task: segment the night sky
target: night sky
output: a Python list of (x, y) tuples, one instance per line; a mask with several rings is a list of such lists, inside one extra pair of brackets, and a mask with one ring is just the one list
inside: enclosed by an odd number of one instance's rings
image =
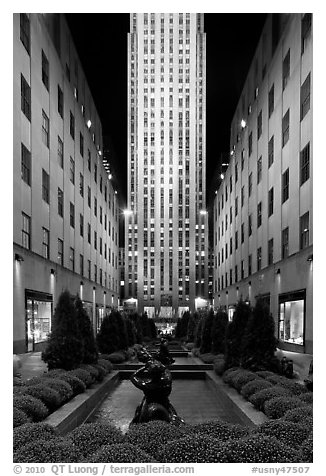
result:
[[(126, 204), (127, 190), (127, 34), (129, 30), (129, 13), (113, 13), (111, 14), (66, 14), (67, 20), (93, 97), (102, 122), (104, 136), (110, 136), (110, 151), (114, 158), (111, 162), (111, 167), (116, 180), (115, 186), (118, 188), (122, 205)], [(218, 182), (217, 176), (220, 171), (221, 154), (229, 151), (229, 138), (231, 121), (266, 18), (266, 14), (231, 14), (211, 13), (205, 14), (204, 27), (206, 34), (206, 63), (207, 123), (206, 127), (207, 187), (207, 204), (211, 205)]]

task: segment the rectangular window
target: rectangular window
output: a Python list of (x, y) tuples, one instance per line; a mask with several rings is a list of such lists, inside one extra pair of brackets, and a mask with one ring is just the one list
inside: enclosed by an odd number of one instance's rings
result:
[(90, 223), (88, 223), (87, 228), (87, 235), (88, 243), (91, 244), (91, 227)]
[(257, 140), (259, 139), (262, 133), (262, 111), (260, 111), (258, 116), (257, 119)]
[(89, 209), (91, 206), (91, 189), (88, 185), (88, 193), (87, 197), (88, 205)]
[(237, 251), (238, 247), (238, 231), (236, 231), (235, 234), (235, 248)]
[(58, 190), (58, 197), (57, 195), (58, 201), (58, 212), (59, 216), (63, 217), (64, 203), (64, 197), (63, 192), (59, 187)]
[(70, 110), (70, 134), (73, 139), (75, 139), (75, 120), (74, 116)]
[(43, 239), (42, 244), (42, 254), (44, 258), (49, 259), (49, 230), (43, 227), (42, 230), (42, 235)]
[(94, 164), (94, 180), (96, 184), (97, 182), (97, 164)]
[(288, 141), (289, 139), (289, 131), (290, 117), (290, 113), (289, 109), (288, 109), (282, 120), (282, 146), (283, 148)]
[(261, 155), (257, 162), (257, 184), (259, 184), (261, 180), (262, 176), (262, 157)]
[(268, 216), (270, 217), (273, 213), (274, 195), (274, 189), (273, 187), (269, 190), (268, 195)]
[(273, 164), (274, 160), (274, 136), (272, 136), (268, 143), (268, 168)]
[(248, 275), (249, 277), (252, 273), (252, 255), (249, 255), (248, 258)]
[(27, 52), (30, 53), (30, 22), (29, 18), (26, 13), (21, 13), (20, 16), (20, 38)]
[(82, 214), (80, 214), (80, 236), (82, 236), (83, 238), (84, 232), (84, 218)]
[(64, 107), (63, 92), (59, 85), (58, 86), (58, 111), (59, 115), (63, 118), (64, 111)]
[(252, 217), (251, 213), (248, 217), (248, 236), (251, 236), (252, 234)]
[(22, 179), (26, 184), (30, 186), (31, 184), (31, 154), (29, 150), (27, 149), (23, 143), (21, 143), (21, 175)]
[(251, 196), (252, 192), (252, 174), (251, 172), (248, 178), (248, 193), (249, 197)]
[(98, 198), (94, 197), (94, 215), (97, 216), (97, 199)]
[(310, 142), (309, 142), (300, 153), (300, 186), (304, 183), (309, 179), (310, 175)]
[(306, 48), (307, 44), (308, 41), (311, 34), (312, 14), (310, 13), (305, 13), (302, 18), (301, 23), (301, 54), (303, 54)]
[(43, 50), (42, 51), (42, 81), (47, 90), (49, 91), (49, 62)]
[(245, 236), (244, 227), (244, 223), (242, 223), (241, 226), (241, 243), (244, 243), (244, 234)]
[(274, 83), (269, 90), (268, 101), (268, 110), (269, 118), (270, 118), (274, 110)]
[(94, 282), (97, 282), (97, 265), (94, 265)]
[(45, 145), (49, 148), (49, 119), (43, 109), (42, 111), (42, 140)]
[(91, 153), (89, 149), (88, 150), (88, 156), (87, 163), (88, 169), (91, 173)]
[(84, 197), (84, 177), (82, 173), (80, 173), (79, 190), (81, 196)]
[(262, 260), (262, 249), (260, 246), (257, 250), (257, 271), (260, 271), (261, 270)]
[(27, 249), (31, 249), (31, 219), (29, 216), (22, 212), (22, 246)]
[(268, 242), (268, 265), (272, 265), (273, 263), (273, 238), (271, 238)]
[(289, 197), (289, 167), (282, 175), (282, 203), (284, 203)]
[(258, 229), (261, 225), (262, 221), (262, 202), (259, 202), (257, 206), (257, 227)]
[(311, 74), (309, 73), (306, 79), (301, 87), (300, 102), (300, 115), (301, 121), (305, 116), (310, 108), (310, 90)]
[(58, 265), (59, 263), (62, 267), (64, 264), (64, 255), (63, 240), (59, 239), (58, 239), (58, 259), (57, 257)]
[(49, 175), (43, 168), (42, 171), (42, 198), (45, 202), (49, 204), (49, 192), (50, 186), (49, 179)]
[(75, 208), (73, 203), (71, 201), (70, 204), (70, 225), (73, 229), (75, 226)]
[(58, 161), (59, 165), (63, 170), (64, 164), (64, 147), (63, 142), (59, 136), (58, 137), (58, 147), (57, 151), (58, 155)]
[(80, 275), (83, 276), (84, 274), (84, 257), (81, 253), (80, 255)]
[(94, 249), (97, 250), (97, 233), (98, 232), (94, 231)]
[(75, 163), (74, 159), (70, 156), (70, 180), (72, 184), (75, 184)]
[(73, 271), (75, 271), (75, 252), (74, 248), (70, 247), (69, 258), (70, 265), (70, 269)]
[(248, 151), (249, 157), (251, 156), (252, 152), (252, 132), (250, 132), (248, 140)]
[(282, 230), (282, 245), (281, 243), (282, 249), (282, 259), (284, 259), (288, 257), (289, 253), (289, 229), (287, 226), (286, 228)]
[(31, 121), (31, 89), (23, 75), (21, 73), (21, 109), (22, 111), (29, 121)]
[(305, 214), (300, 217), (300, 249), (303, 249), (309, 246), (309, 212), (306, 212)]
[(80, 133), (80, 154), (83, 158), (84, 154), (84, 138), (81, 132)]
[(283, 61), (282, 76), (282, 78), (283, 92), (288, 82), (290, 74), (290, 49), (289, 49)]
[(279, 295), (279, 339), (285, 342), (298, 345), (304, 345), (305, 297), (305, 291), (302, 291), (291, 294), (283, 295)]

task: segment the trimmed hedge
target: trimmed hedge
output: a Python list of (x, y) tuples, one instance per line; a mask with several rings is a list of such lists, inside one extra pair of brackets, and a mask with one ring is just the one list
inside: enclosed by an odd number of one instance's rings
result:
[(69, 372), (65, 372), (60, 375), (60, 380), (62, 380), (68, 383), (71, 387), (73, 391), (73, 395), (75, 396), (86, 391), (86, 386), (84, 382), (79, 378), (78, 377), (68, 373)]
[(44, 384), (40, 384), (33, 386), (27, 387), (27, 393), (32, 396), (42, 401), (49, 410), (51, 412), (55, 411), (56, 409), (60, 407), (63, 401), (63, 397), (56, 389), (52, 388), (45, 383)]
[(49, 412), (47, 408), (42, 401), (30, 395), (26, 394), (27, 395), (14, 396), (13, 401), (13, 407), (23, 411), (26, 415), (32, 419), (32, 421), (37, 422), (42, 420), (48, 416)]
[(243, 397), (248, 400), (250, 396), (264, 389), (273, 387), (272, 386), (272, 384), (262, 378), (259, 379), (251, 380), (242, 387), (240, 392)]
[(13, 462), (18, 463), (76, 463), (81, 461), (82, 456), (74, 446), (70, 442), (63, 438), (52, 438), (49, 440), (39, 439), (27, 444), (14, 452), (13, 458)]
[(300, 399), (301, 400), (307, 403), (312, 405), (313, 403), (313, 392), (306, 392), (308, 393), (304, 393), (298, 396)]
[(231, 386), (235, 388), (238, 392), (240, 392), (242, 387), (249, 382), (253, 380), (260, 380), (260, 376), (259, 378), (255, 373), (245, 370), (244, 370), (237, 372), (235, 375), (233, 374), (230, 375), (231, 380), (230, 382)]
[(307, 438), (310, 432), (310, 428), (290, 421), (280, 420), (271, 420), (273, 421), (268, 421), (262, 424), (258, 427), (257, 432), (261, 433), (267, 436), (274, 437), (279, 441), (297, 450)]
[(27, 423), (18, 427), (14, 429), (13, 434), (13, 447), (14, 451), (18, 450), (18, 449), (26, 444), (26, 442), (32, 442), (39, 439), (46, 440), (57, 437), (58, 435), (55, 429), (50, 425), (42, 422), (40, 423)]
[(68, 376), (69, 375), (75, 376), (76, 377), (83, 381), (87, 388), (91, 386), (93, 382), (93, 380), (89, 372), (83, 369), (79, 368), (67, 372)]
[(215, 359), (213, 364), (214, 370), (217, 375), (222, 376), (225, 370), (225, 363), (224, 358), (218, 358), (220, 359)]
[(294, 408), (287, 411), (285, 413), (282, 418), (284, 420), (296, 423), (301, 423), (306, 420), (311, 421), (309, 420), (313, 418), (313, 408), (309, 405), (305, 405), (305, 406)]
[(200, 436), (211, 437), (211, 438), (222, 441), (226, 441), (230, 439), (238, 439), (243, 437), (249, 434), (249, 428), (241, 425), (228, 423), (223, 421), (213, 420), (193, 425), (191, 425), (190, 429), (190, 433), (198, 434), (196, 435)]
[(80, 453), (82, 453), (84, 457), (86, 457), (98, 450), (100, 446), (110, 444), (120, 443), (123, 442), (124, 438), (121, 430), (110, 424), (96, 423), (85, 423), (76, 428), (67, 435), (67, 439), (71, 445), (77, 448)]
[(91, 376), (94, 383), (99, 377), (99, 373), (98, 369), (93, 366), (94, 365), (87, 364), (83, 364), (78, 367), (80, 368), (87, 371)]
[(175, 440), (186, 436), (186, 429), (182, 426), (176, 426), (166, 422), (157, 420), (145, 423), (131, 425), (125, 435), (125, 442), (138, 446), (147, 453), (155, 457), (158, 447), (166, 443), (171, 440)]
[(302, 462), (306, 462), (313, 463), (313, 434), (311, 433), (308, 437), (303, 443), (300, 449), (301, 451), (302, 458)]
[(223, 377), (222, 377), (224, 382), (231, 385), (231, 383), (237, 374), (243, 372), (243, 369), (237, 368), (232, 370), (224, 372)]
[(281, 386), (288, 389), (293, 395), (300, 395), (308, 392), (304, 385), (301, 384), (290, 380), (285, 377), (277, 375), (273, 375), (275, 376), (268, 376), (267, 375), (266, 380), (276, 385)]
[(216, 358), (216, 355), (215, 355), (211, 353), (202, 353), (204, 354), (200, 354), (199, 357), (205, 364), (212, 364)]
[(13, 427), (15, 428), (25, 424), (31, 422), (31, 418), (27, 416), (27, 414), (23, 411), (15, 407), (13, 409)]
[(271, 376), (276, 376), (276, 374), (274, 372), (262, 370), (263, 371), (256, 371), (256, 374), (260, 377), (264, 378), (264, 379)]
[(226, 462), (223, 452), (223, 443), (210, 437), (199, 435), (195, 435), (168, 442), (168, 443), (160, 447), (157, 454), (157, 461), (164, 463), (211, 463)]
[(108, 371), (108, 373), (112, 371), (113, 367), (112, 363), (109, 360), (102, 358), (98, 360), (98, 365), (100, 365)]
[(104, 378), (108, 373), (108, 370), (104, 367), (98, 364), (92, 364), (92, 365), (98, 372), (98, 376), (97, 378), (98, 382), (102, 382)]
[(127, 443), (119, 443), (117, 444), (110, 444), (102, 446), (99, 450), (91, 455), (87, 460), (87, 462), (98, 463), (145, 463), (157, 462), (153, 457), (142, 450), (138, 447), (134, 445)]
[(234, 463), (289, 463), (300, 462), (300, 457), (298, 452), (278, 441), (275, 438), (259, 434), (255, 434), (245, 438), (224, 443), (223, 449), (225, 460), (225, 462)]
[(46, 381), (46, 386), (51, 388), (58, 392), (62, 398), (62, 403), (64, 404), (65, 403), (73, 397), (73, 392), (72, 388), (66, 381), (62, 380), (59, 378), (47, 378)]
[(271, 419), (275, 419), (283, 417), (288, 410), (302, 406), (305, 406), (305, 402), (296, 397), (280, 396), (272, 398), (267, 401), (265, 401), (264, 406), (264, 413)]
[(111, 363), (116, 364), (123, 363), (126, 359), (124, 354), (120, 352), (115, 352), (108, 355), (108, 359)]
[(289, 391), (286, 389), (282, 387), (275, 386), (273, 387), (264, 389), (250, 396), (249, 401), (253, 404), (255, 408), (261, 411), (263, 411), (265, 402), (275, 397), (285, 396), (289, 395)]

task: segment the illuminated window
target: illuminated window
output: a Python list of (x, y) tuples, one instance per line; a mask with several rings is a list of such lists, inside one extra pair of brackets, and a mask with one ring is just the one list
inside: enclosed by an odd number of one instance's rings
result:
[(279, 339), (285, 342), (298, 345), (304, 345), (304, 332), (305, 310), (305, 291), (279, 296)]

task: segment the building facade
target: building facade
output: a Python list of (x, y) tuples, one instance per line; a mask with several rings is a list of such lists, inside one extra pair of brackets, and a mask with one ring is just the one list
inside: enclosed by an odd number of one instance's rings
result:
[(208, 242), (206, 204), (206, 170), (205, 141), (206, 118), (205, 111), (206, 53), (203, 14), (130, 14), (130, 31), (128, 38), (128, 208), (131, 213), (126, 219), (125, 248), (126, 252), (125, 283), (125, 297), (138, 300), (138, 311), (146, 311), (149, 316), (170, 316), (180, 315), (187, 309), (194, 309), (196, 297), (207, 298), (208, 294), (207, 256)]
[(272, 14), (268, 16), (231, 125), (230, 152), (229, 165), (221, 185), (216, 193), (214, 208), (214, 246), (215, 250), (214, 303), (215, 307), (225, 306), (231, 319), (235, 304), (240, 297), (253, 304), (258, 294), (265, 299), (275, 320), (275, 325), (280, 349), (302, 353), (312, 353), (312, 317), (313, 312), (312, 287), (313, 231), (312, 227), (313, 211), (312, 159), (313, 155), (312, 124), (312, 14)]
[(118, 306), (119, 286), (118, 257), (119, 230), (118, 223), (119, 207), (117, 195), (113, 189), (102, 161), (102, 130), (101, 123), (64, 16), (60, 14), (13, 14), (14, 71), (13, 100), (14, 141), (13, 146), (13, 244), (14, 352), (19, 353), (41, 349), (51, 326), (51, 320), (58, 296), (66, 288), (74, 295), (79, 294), (92, 321), (95, 332), (108, 308)]

